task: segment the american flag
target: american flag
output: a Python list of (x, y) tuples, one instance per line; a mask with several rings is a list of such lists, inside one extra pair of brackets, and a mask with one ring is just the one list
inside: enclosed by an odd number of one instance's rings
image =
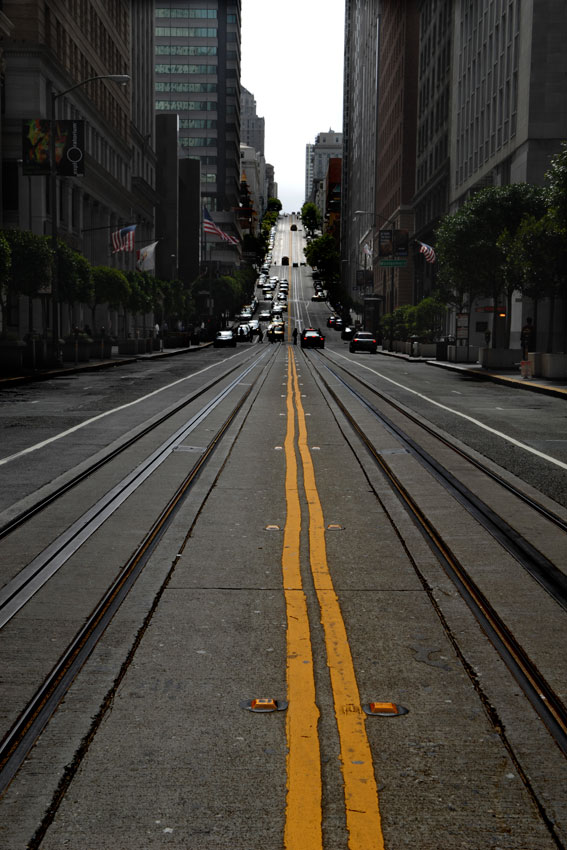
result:
[(423, 254), (426, 261), (430, 263), (434, 263), (436, 259), (435, 251), (432, 247), (418, 240), (416, 240), (420, 246), (419, 251)]
[(124, 227), (112, 233), (111, 238), (113, 250), (113, 254), (121, 251), (134, 252), (134, 239), (136, 224)]
[(234, 244), (238, 244), (238, 239), (226, 233), (218, 227), (211, 217), (206, 207), (204, 207), (203, 216), (203, 228), (205, 233), (210, 233), (218, 236), (224, 241)]

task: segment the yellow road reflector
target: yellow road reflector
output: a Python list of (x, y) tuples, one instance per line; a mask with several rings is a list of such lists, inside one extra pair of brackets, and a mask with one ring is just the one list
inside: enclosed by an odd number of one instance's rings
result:
[(329, 524), (327, 527), (327, 529), (332, 530), (342, 530), (342, 526), (339, 524), (333, 523), (335, 524)]
[(267, 525), (265, 530), (280, 530), (280, 526), (279, 526), (275, 524), (270, 524), (268, 525)]
[(370, 716), (381, 716), (386, 717), (403, 715), (408, 713), (408, 709), (393, 702), (372, 702), (366, 705), (363, 705), (363, 709), (366, 714)]
[(253, 698), (253, 699), (241, 702), (239, 706), (252, 712), (262, 713), (287, 710), (287, 702), (280, 700), (276, 700), (272, 698)]

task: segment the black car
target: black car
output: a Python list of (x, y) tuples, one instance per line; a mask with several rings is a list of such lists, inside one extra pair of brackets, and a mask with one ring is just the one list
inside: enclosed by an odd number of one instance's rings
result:
[(339, 317), (337, 317), (334, 322), (332, 327), (336, 330), (340, 330), (342, 331), (344, 324), (343, 319)]
[(366, 331), (357, 331), (350, 340), (349, 346), (349, 350), (352, 354), (357, 351), (368, 351), (374, 354), (377, 352), (377, 340), (375, 335)]
[(341, 338), (345, 340), (351, 340), (357, 329), (352, 325), (345, 325), (342, 330), (341, 334)]
[(302, 348), (324, 348), (325, 338), (318, 329), (309, 328), (302, 331), (300, 343)]
[(232, 330), (222, 330), (217, 332), (213, 343), (214, 347), (223, 347), (227, 346), (236, 347), (236, 336)]

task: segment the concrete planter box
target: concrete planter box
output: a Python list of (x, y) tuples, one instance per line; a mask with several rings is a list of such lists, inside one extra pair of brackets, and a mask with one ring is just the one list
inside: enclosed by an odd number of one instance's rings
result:
[(541, 376), (550, 379), (567, 379), (567, 353), (541, 353)]
[(119, 340), (118, 345), (118, 350), (119, 354), (124, 355), (137, 355), (139, 352), (138, 339), (126, 339), (124, 340)]
[(483, 368), (492, 369), (512, 369), (517, 366), (522, 360), (522, 349), (495, 349), (482, 347), (479, 350), (478, 360)]
[(417, 348), (417, 355), (426, 358), (435, 359), (437, 352), (437, 343), (418, 343)]
[(542, 375), (542, 352), (528, 352), (528, 359), (531, 365), (531, 375), (534, 377), (538, 377)]
[(0, 340), (0, 373), (7, 375), (16, 375), (21, 372), (23, 365), (23, 359), (26, 348), (26, 343), (21, 340)]
[(110, 359), (112, 355), (112, 341), (110, 337), (106, 337), (93, 340), (91, 347), (91, 355), (93, 358), (104, 359)]
[(63, 348), (63, 362), (85, 362), (89, 361), (91, 353), (91, 342), (87, 342), (83, 340), (79, 340), (78, 342), (72, 341), (65, 341)]
[(478, 348), (475, 346), (468, 346), (447, 345), (447, 360), (451, 362), (461, 362), (465, 363), (470, 362), (476, 362), (478, 358)]

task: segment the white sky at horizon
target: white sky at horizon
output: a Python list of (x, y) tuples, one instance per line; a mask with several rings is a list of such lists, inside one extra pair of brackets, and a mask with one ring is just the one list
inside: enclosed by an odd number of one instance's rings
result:
[(284, 3), (271, 0), (242, 0), (241, 65), (241, 83), (255, 97), (257, 114), (265, 119), (265, 159), (274, 166), (279, 197), (286, 212), (300, 209), (304, 201), (305, 183), (305, 152), (307, 143), (314, 143), (317, 133), (330, 131), (342, 132), (344, 31), (345, 0), (288, 0)]

